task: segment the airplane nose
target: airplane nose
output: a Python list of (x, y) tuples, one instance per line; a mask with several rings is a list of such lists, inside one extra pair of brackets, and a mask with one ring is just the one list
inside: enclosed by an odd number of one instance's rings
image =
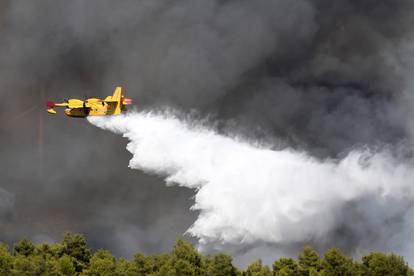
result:
[(47, 101), (47, 106), (49, 109), (55, 107), (55, 102), (51, 101)]

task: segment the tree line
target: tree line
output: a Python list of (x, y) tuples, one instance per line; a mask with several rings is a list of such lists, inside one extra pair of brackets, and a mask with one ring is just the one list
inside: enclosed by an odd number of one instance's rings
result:
[(355, 260), (335, 248), (330, 249), (321, 256), (311, 247), (307, 246), (299, 253), (297, 258), (279, 258), (270, 266), (264, 265), (261, 260), (252, 263), (245, 269), (240, 269), (233, 265), (232, 257), (224, 253), (220, 253), (204, 256), (197, 251), (192, 244), (182, 239), (178, 239), (170, 252), (162, 254), (148, 255), (136, 253), (131, 260), (114, 257), (109, 251), (101, 249), (94, 252), (88, 247), (85, 237), (79, 234), (66, 233), (60, 243), (50, 244), (46, 243), (36, 244), (27, 239), (20, 240), (10, 248), (5, 244), (0, 244), (0, 275), (140, 275), (179, 275), (244, 276), (262, 276), (285, 275), (299, 276), (326, 275), (414, 275), (414, 271), (410, 268), (403, 257), (393, 254), (387, 254), (379, 252), (373, 252), (365, 256), (360, 260)]

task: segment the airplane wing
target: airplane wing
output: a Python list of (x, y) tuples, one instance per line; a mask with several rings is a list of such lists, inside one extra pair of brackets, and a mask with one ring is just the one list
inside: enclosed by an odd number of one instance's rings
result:
[(92, 107), (86, 102), (80, 100), (74, 99), (70, 99), (70, 100), (60, 103), (56, 103), (52, 101), (48, 101), (47, 104), (47, 112), (52, 114), (56, 114), (56, 112), (54, 109), (54, 107), (66, 107), (71, 109), (82, 108), (88, 108)]
[(47, 102), (47, 106), (50, 108), (52, 108), (56, 106), (59, 107), (77, 108), (80, 108), (85, 107), (86, 102), (79, 100), (71, 100), (73, 99), (66, 101), (68, 102), (56, 103), (51, 101)]

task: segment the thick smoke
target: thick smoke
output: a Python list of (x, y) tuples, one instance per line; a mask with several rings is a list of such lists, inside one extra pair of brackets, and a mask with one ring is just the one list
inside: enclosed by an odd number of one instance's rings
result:
[[(125, 166), (129, 157), (120, 146), (120, 138), (98, 130), (79, 120), (68, 120), (62, 116), (46, 117), (43, 107), (45, 100), (62, 100), (66, 98), (101, 97), (108, 95), (115, 85), (123, 85), (140, 109), (172, 106), (186, 112), (195, 110), (202, 116), (209, 116), (219, 133), (228, 133), (269, 145), (276, 149), (289, 147), (318, 160), (345, 158), (356, 147), (380, 148), (386, 146), (395, 156), (395, 148), (403, 152), (401, 162), (408, 162), (414, 132), (412, 78), (414, 71), (413, 48), (414, 2), (410, 0), (383, 1), (277, 0), (244, 0), (118, 1), (108, 0), (40, 1), (6, 0), (0, 2), (0, 93), (3, 103), (0, 113), (0, 149), (1, 187), (14, 197), (14, 204), (6, 203), (7, 215), (1, 215), (6, 226), (0, 238), (11, 243), (22, 236), (38, 237), (56, 241), (65, 230), (84, 232), (94, 247), (107, 247), (119, 255), (128, 255), (136, 249), (149, 253), (168, 249), (175, 238), (192, 224), (198, 213), (189, 211), (192, 192), (183, 188), (166, 188), (159, 177), (128, 170)], [(344, 217), (323, 240), (309, 237), (317, 247), (328, 247), (336, 240), (341, 248), (349, 249), (374, 247), (391, 248), (375, 235), (385, 236), (389, 234), (371, 230), (373, 225), (380, 225), (383, 220), (360, 217), (361, 209), (381, 203), (368, 195), (364, 200), (346, 202), (338, 217)], [(370, 213), (388, 213), (386, 223), (397, 232), (401, 223), (405, 221), (411, 201), (407, 199), (374, 208)], [(288, 249), (294, 252), (301, 244), (297, 244)]]
[(10, 220), (13, 216), (14, 198), (10, 193), (2, 189), (0, 189), (0, 226), (4, 226), (5, 222)]
[[(379, 244), (381, 249), (397, 251), (412, 255), (407, 250), (413, 246), (405, 235), (411, 231), (411, 219), (414, 215), (412, 205), (414, 194), (412, 185), (413, 167), (398, 162), (386, 152), (352, 151), (344, 158), (335, 162), (331, 160), (319, 161), (303, 153), (285, 149), (276, 151), (220, 135), (211, 130), (181, 121), (175, 117), (167, 114), (133, 113), (112, 118), (89, 118), (90, 122), (102, 128), (121, 134), (130, 141), (126, 148), (133, 154), (129, 167), (164, 176), (167, 183), (196, 189), (194, 209), (200, 211), (198, 218), (187, 231), (198, 239), (202, 247), (217, 249), (243, 249), (263, 244), (285, 246), (307, 242), (324, 241), (329, 245), (342, 241), (337, 234), (340, 230), (355, 242), (368, 235), (375, 237), (375, 244), (350, 243), (347, 249), (355, 253), (375, 249)], [(360, 222), (369, 233), (360, 232)]]

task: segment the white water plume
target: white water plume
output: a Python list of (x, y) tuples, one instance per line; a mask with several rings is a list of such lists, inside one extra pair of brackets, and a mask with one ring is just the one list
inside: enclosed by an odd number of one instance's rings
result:
[[(369, 249), (358, 243), (368, 234), (383, 241), (382, 248), (404, 251), (412, 245), (407, 241), (403, 241), (410, 231), (410, 219), (414, 213), (408, 202), (412, 202), (414, 193), (412, 185), (413, 171), (411, 166), (397, 161), (386, 153), (374, 153), (366, 151), (354, 151), (341, 160), (332, 160), (320, 161), (303, 153), (291, 150), (273, 150), (221, 135), (214, 131), (178, 118), (168, 113), (141, 112), (118, 116), (100, 118), (92, 117), (88, 120), (98, 127), (120, 134), (129, 139), (127, 148), (133, 155), (129, 167), (164, 176), (168, 184), (174, 184), (195, 189), (195, 203), (193, 208), (200, 212), (198, 217), (188, 232), (197, 238), (202, 246), (254, 246), (258, 244), (286, 245), (311, 241), (322, 241), (329, 243), (329, 236), (346, 224), (351, 235), (350, 239), (357, 243), (352, 250)], [(354, 217), (350, 216), (345, 208), (352, 202), (365, 202), (353, 211)], [(398, 227), (390, 226), (390, 220), (398, 218)]]

